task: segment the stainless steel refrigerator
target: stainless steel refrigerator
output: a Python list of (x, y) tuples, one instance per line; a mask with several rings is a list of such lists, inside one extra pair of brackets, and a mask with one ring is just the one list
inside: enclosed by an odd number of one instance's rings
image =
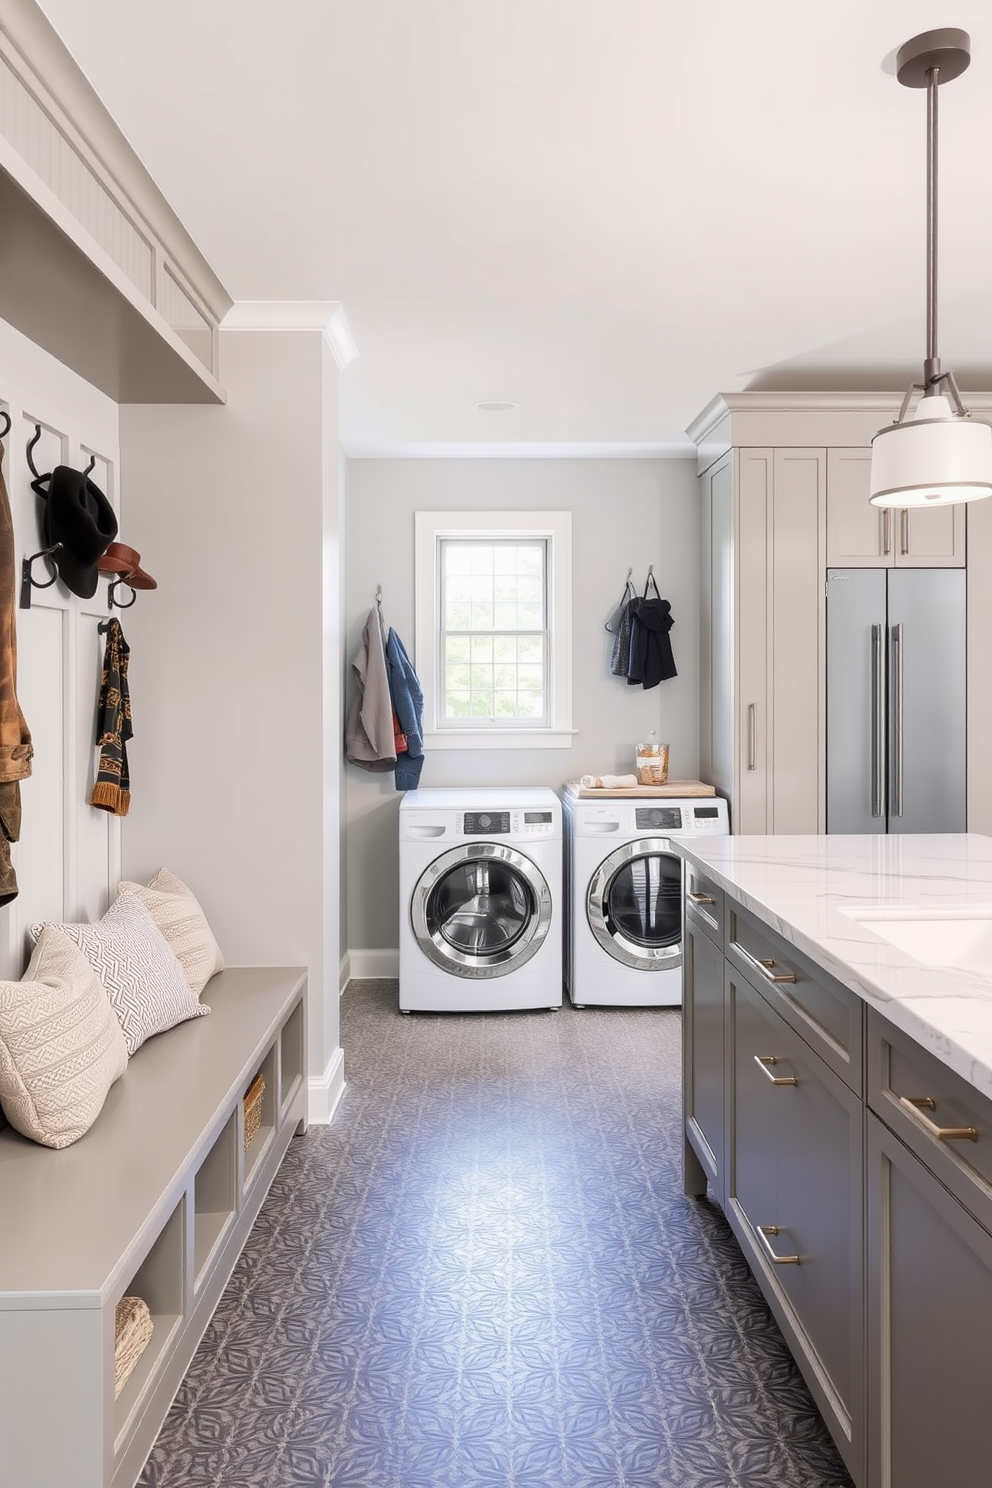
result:
[(966, 598), (964, 569), (833, 569), (827, 574), (827, 777), (826, 818), (828, 833), (959, 832), (966, 831)]

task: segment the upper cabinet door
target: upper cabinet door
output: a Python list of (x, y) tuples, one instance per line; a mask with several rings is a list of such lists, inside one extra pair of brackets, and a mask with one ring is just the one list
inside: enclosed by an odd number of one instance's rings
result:
[(905, 567), (965, 567), (965, 520), (963, 504), (930, 510), (884, 509), (873, 507), (868, 501), (871, 449), (835, 448), (828, 452), (827, 503), (827, 568), (896, 566)]
[(890, 566), (894, 560), (894, 534), (898, 526), (898, 512), (872, 507), (868, 501), (871, 453), (870, 449), (854, 448), (836, 448), (828, 450), (827, 484), (827, 568), (840, 568)]
[(892, 513), (895, 520), (894, 535), (894, 562), (899, 567), (965, 567), (965, 538), (966, 524), (964, 503), (932, 509), (903, 509)]

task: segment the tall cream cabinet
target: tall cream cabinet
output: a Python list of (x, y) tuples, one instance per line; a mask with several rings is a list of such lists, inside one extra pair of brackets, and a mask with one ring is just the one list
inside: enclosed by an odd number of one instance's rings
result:
[(822, 588), (819, 577), (825, 465), (822, 449), (732, 449), (702, 474), (702, 538), (701, 771), (731, 801), (732, 829), (739, 833), (803, 833), (818, 831), (818, 763), (822, 736), (818, 700), (818, 659), (822, 633)]
[[(688, 430), (697, 447), (701, 509), (700, 773), (729, 799), (734, 833), (777, 834), (815, 833), (825, 831), (825, 585), (827, 569), (838, 567), (965, 567), (967, 523), (992, 525), (960, 506), (931, 511), (882, 512), (867, 503), (871, 436), (895, 417), (901, 394), (754, 393), (726, 394), (715, 399)], [(969, 572), (969, 656), (992, 645), (992, 606), (973, 596)], [(969, 829), (992, 832), (992, 786), (983, 786), (969, 807)], [(969, 690), (969, 788), (975, 779), (981, 702), (972, 725), (973, 683)], [(975, 559), (989, 573), (984, 586), (992, 593), (992, 547)], [(968, 398), (975, 412), (989, 418), (992, 398)], [(991, 704), (982, 732), (992, 738)]]

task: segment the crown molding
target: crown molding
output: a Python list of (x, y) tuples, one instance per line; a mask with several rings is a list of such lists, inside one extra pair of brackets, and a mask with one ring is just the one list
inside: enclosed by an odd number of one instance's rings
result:
[(434, 443), (428, 442), (394, 441), (378, 445), (360, 441), (350, 442), (342, 438), (348, 459), (502, 459), (525, 460), (548, 459), (562, 460), (573, 459), (693, 459), (696, 448), (687, 440), (677, 442), (647, 443), (489, 442)]
[(233, 304), (222, 322), (222, 330), (283, 331), (309, 330), (322, 332), (326, 336), (336, 363), (340, 370), (344, 370), (359, 353), (343, 307), (339, 301), (266, 301), (240, 300)]

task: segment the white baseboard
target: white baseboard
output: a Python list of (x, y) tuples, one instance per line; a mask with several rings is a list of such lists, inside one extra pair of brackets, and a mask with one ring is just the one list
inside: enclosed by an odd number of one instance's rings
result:
[(339, 995), (343, 994), (348, 982), (351, 977), (351, 960), (350, 953), (346, 952), (341, 959), (339, 969)]
[(344, 1056), (342, 1048), (338, 1047), (334, 1052), (322, 1077), (308, 1079), (308, 1123), (313, 1124), (329, 1124), (333, 1117), (345, 1087), (344, 1068)]
[(372, 979), (385, 978), (396, 979), (399, 975), (399, 948), (388, 950), (379, 949), (351, 950), (348, 954), (350, 965), (350, 978), (355, 979)]

